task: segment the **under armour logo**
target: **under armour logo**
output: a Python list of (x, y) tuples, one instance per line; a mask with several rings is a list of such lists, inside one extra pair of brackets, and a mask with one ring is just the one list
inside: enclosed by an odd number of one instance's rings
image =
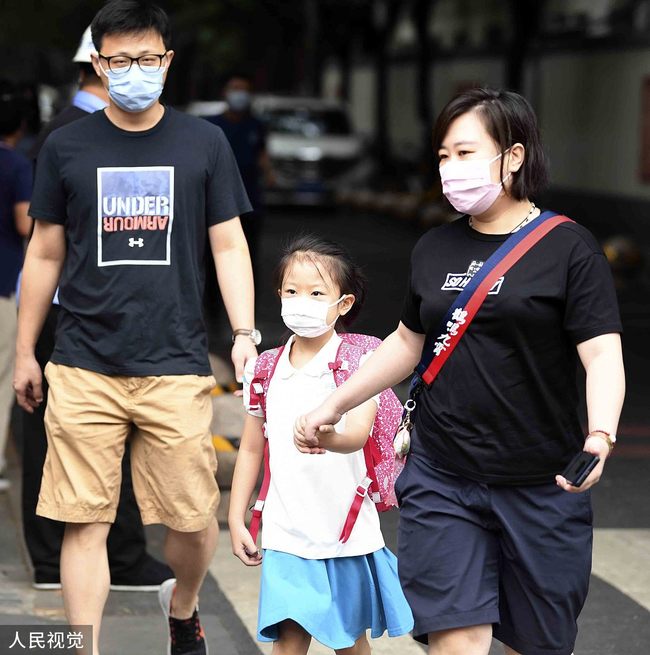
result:
[(128, 246), (132, 248), (136, 246), (136, 245), (141, 248), (144, 246), (144, 239), (142, 238), (137, 239), (133, 238), (129, 238), (129, 241)]

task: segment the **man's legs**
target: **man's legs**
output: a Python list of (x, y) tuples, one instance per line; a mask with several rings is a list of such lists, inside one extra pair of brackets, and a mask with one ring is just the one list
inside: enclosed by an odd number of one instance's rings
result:
[(99, 638), (102, 614), (109, 590), (110, 578), (106, 545), (107, 537), (111, 523), (67, 523), (61, 553), (61, 577), (65, 610), (68, 622), (72, 625), (93, 625), (93, 655), (99, 655)]
[(196, 532), (180, 532), (169, 528), (165, 544), (165, 554), (166, 560), (174, 572), (176, 579), (176, 589), (172, 599), (170, 615), (175, 618), (184, 619), (191, 617), (198, 602), (198, 594), (216, 549), (219, 531), (216, 518), (212, 518), (210, 524), (206, 529)]
[[(64, 527), (63, 523), (37, 516), (36, 510), (47, 449), (47, 439), (44, 422), (47, 400), (48, 384), (44, 377), (43, 382), (44, 401), (31, 415), (23, 411), (22, 420), (23, 444), (22, 485), (23, 530), (26, 543), (34, 569), (34, 582), (38, 585), (57, 584), (60, 578), (59, 564)], [(114, 523), (109, 533), (107, 544), (112, 583), (128, 589), (153, 589), (165, 579), (171, 577), (168, 567), (147, 553), (145, 534), (136, 501), (131, 477), (130, 450), (128, 445), (123, 459), (120, 498)], [(35, 355), (40, 366), (44, 369), (54, 350), (56, 326), (60, 309), (58, 305), (52, 305), (36, 345)]]

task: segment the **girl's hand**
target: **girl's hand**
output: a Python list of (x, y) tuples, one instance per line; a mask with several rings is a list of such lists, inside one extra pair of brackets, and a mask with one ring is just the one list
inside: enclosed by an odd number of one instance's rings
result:
[(262, 556), (245, 525), (242, 524), (238, 526), (231, 526), (230, 531), (232, 550), (233, 554), (241, 560), (246, 566), (258, 566), (262, 561)]
[(313, 446), (318, 444), (318, 434), (321, 426), (335, 425), (341, 420), (342, 414), (335, 410), (329, 408), (326, 403), (319, 407), (308, 414), (299, 418), (300, 423), (301, 433), (307, 443)]
[(328, 450), (331, 443), (332, 438), (339, 436), (335, 429), (335, 425), (320, 425), (318, 432), (318, 436), (319, 446), (324, 449)]
[(294, 444), (301, 453), (310, 454), (323, 454), (327, 451), (320, 446), (318, 438), (307, 439), (304, 432), (305, 428), (305, 416), (301, 416), (296, 419), (294, 426)]
[(604, 469), (605, 461), (609, 455), (609, 447), (607, 443), (599, 437), (587, 437), (583, 450), (593, 455), (599, 456), (600, 460), (580, 487), (576, 487), (568, 483), (566, 479), (561, 475), (557, 475), (555, 479), (558, 486), (570, 493), (580, 493), (585, 491), (595, 485), (599, 481)]

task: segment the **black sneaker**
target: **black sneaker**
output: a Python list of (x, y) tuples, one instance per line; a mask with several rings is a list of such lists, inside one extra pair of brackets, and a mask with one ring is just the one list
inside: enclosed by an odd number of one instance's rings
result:
[(174, 577), (173, 572), (169, 566), (148, 554), (146, 554), (139, 564), (130, 571), (126, 573), (122, 573), (117, 576), (111, 575), (111, 580), (110, 589), (113, 591), (132, 591), (149, 592), (158, 591), (163, 582)]
[(160, 587), (159, 598), (161, 607), (168, 621), (169, 637), (167, 655), (209, 655), (206, 639), (198, 614), (198, 605), (189, 619), (177, 619), (170, 616), (171, 601), (175, 588), (176, 583), (175, 579), (165, 581)]
[(37, 590), (59, 590), (62, 588), (59, 575), (50, 575), (35, 571), (32, 587)]

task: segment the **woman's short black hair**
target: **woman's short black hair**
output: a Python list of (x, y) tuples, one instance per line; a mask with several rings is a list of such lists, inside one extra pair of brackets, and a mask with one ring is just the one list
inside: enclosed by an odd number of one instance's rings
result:
[(171, 30), (168, 16), (162, 8), (147, 0), (108, 0), (95, 16), (91, 24), (91, 31), (93, 43), (98, 52), (101, 52), (103, 37), (107, 35), (120, 34), (138, 34), (152, 30), (160, 34), (166, 49), (170, 49), (171, 43)]
[(274, 277), (275, 289), (281, 289), (286, 273), (296, 259), (305, 259), (312, 262), (316, 267), (323, 266), (337, 285), (342, 294), (351, 294), (355, 296), (355, 302), (350, 310), (339, 319), (347, 330), (360, 313), (365, 300), (367, 280), (362, 270), (351, 257), (347, 250), (338, 243), (324, 239), (312, 234), (304, 234), (293, 239), (284, 247), (280, 261), (276, 269)]
[[(444, 107), (437, 119), (433, 132), (433, 147), (435, 153), (439, 150), (452, 122), (461, 115), (475, 110), (481, 118), (488, 133), (498, 146), (502, 153), (516, 143), (521, 143), (525, 149), (525, 159), (519, 171), (513, 173), (510, 195), (518, 201), (533, 196), (544, 188), (548, 181), (548, 163), (542, 145), (536, 116), (529, 102), (520, 94), (510, 91), (485, 88), (473, 88), (457, 95)], [(501, 179), (503, 179), (503, 168), (504, 162), (501, 158)]]

